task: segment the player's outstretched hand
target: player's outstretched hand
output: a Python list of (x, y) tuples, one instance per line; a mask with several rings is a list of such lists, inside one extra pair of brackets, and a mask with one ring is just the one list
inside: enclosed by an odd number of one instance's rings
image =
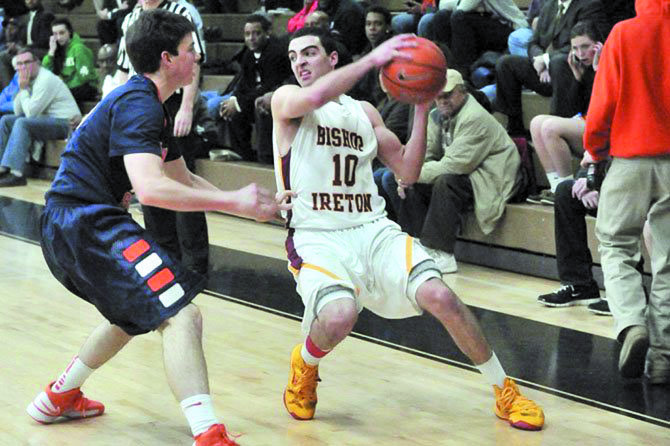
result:
[(279, 211), (291, 209), (292, 204), (287, 201), (295, 194), (290, 191), (284, 191), (274, 194), (270, 191), (253, 183), (239, 190), (239, 194), (240, 214), (253, 218), (258, 221), (263, 222), (275, 219), (280, 219), (279, 215)]
[(418, 47), (415, 34), (401, 34), (387, 40), (376, 48), (370, 53), (370, 57), (375, 67), (382, 67), (394, 59), (405, 60), (411, 60), (412, 56), (410, 52), (403, 52), (402, 48)]

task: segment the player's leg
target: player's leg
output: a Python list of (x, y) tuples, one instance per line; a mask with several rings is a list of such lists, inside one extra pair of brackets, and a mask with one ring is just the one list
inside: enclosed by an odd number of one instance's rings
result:
[(27, 408), (29, 415), (40, 423), (51, 423), (62, 417), (72, 419), (98, 416), (104, 413), (104, 405), (96, 401), (90, 400), (84, 397), (80, 389), (88, 377), (98, 368), (108, 361), (130, 341), (132, 337), (116, 326), (105, 321), (94, 330), (84, 343), (79, 352), (61, 374), (58, 379), (50, 383), (30, 404)]
[(158, 329), (162, 337), (164, 366), (169, 386), (178, 401), (188, 421), (197, 446), (224, 445), (232, 445), (236, 444), (228, 435), (224, 425), (219, 423), (215, 414), (209, 387), (207, 367), (202, 346), (202, 316), (197, 306), (190, 304), (183, 308), (174, 316), (164, 322)]
[(439, 279), (434, 278), (426, 281), (417, 288), (416, 295), (417, 304), (437, 318), (447, 330), (457, 345), (471, 360), (493, 387), (496, 398), (495, 412), (497, 416), (508, 421), (512, 426), (527, 430), (540, 430), (544, 423), (544, 415), (541, 408), (521, 395), (515, 383), (507, 377), (502, 366), (486, 340), (478, 323), (474, 316), (468, 308), (450, 288)]
[(293, 244), (295, 251), (289, 253), (289, 258), (298, 258), (302, 261), (295, 266), (300, 268), (296, 272), (297, 290), (301, 297), (305, 306), (302, 324), (303, 333), (307, 335), (304, 341), (292, 349), (289, 378), (283, 399), (285, 406), (292, 417), (301, 420), (308, 420), (314, 417), (317, 401), (316, 388), (319, 380), (318, 365), (320, 360), (350, 333), (356, 321), (359, 310), (355, 299), (357, 286), (351, 278), (351, 271), (361, 270), (355, 248), (349, 247), (344, 231), (332, 231), (325, 236), (311, 231), (297, 231), (293, 236)]

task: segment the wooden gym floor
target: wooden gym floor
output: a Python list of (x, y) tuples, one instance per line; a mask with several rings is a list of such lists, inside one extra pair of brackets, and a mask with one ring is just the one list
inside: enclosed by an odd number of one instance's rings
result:
[[(535, 303), (537, 295), (555, 289), (555, 282), (460, 263), (460, 273), (444, 277), (474, 311), (508, 373), (520, 381), (526, 394), (543, 405), (548, 421), (542, 432), (516, 431), (492, 415), (493, 393), (434, 321), (426, 316), (400, 321), (386, 321), (364, 312), (355, 328), (356, 334), (345, 341), (322, 363), (317, 418), (309, 422), (294, 421), (285, 411), (280, 398), (288, 375), (288, 356), (293, 345), (301, 340), (298, 317), (303, 309), (284, 261), (283, 228), (210, 213), (211, 269), (208, 290), (196, 299), (205, 319), (205, 347), (213, 396), (218, 415), (232, 431), (243, 434), (239, 441), (244, 446), (477, 445), (655, 445), (670, 444), (670, 401), (667, 387), (622, 381), (616, 370), (618, 347), (611, 337), (612, 318), (593, 316), (583, 308), (547, 309)], [(159, 336), (154, 333), (134, 339), (119, 355), (90, 377), (84, 388), (87, 395), (105, 402), (107, 413), (99, 418), (48, 426), (39, 425), (27, 416), (24, 408), (36, 394), (66, 366), (89, 332), (102, 320), (93, 307), (69, 294), (47, 271), (37, 241), (37, 224), (47, 182), (32, 179), (26, 187), (0, 190), (0, 336), (0, 384), (0, 445), (191, 445), (189, 431), (164, 379)]]

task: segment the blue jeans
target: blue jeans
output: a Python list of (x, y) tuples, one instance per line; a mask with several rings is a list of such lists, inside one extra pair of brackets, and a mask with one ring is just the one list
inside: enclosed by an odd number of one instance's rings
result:
[(508, 37), (508, 47), (510, 54), (523, 56), (526, 57), (528, 56), (528, 47), (529, 43), (532, 38), (533, 33), (532, 29), (528, 28), (521, 28), (512, 32)]
[(13, 171), (23, 173), (34, 140), (48, 140), (67, 139), (70, 129), (69, 120), (43, 116), (27, 117), (10, 114), (3, 116), (0, 120), (0, 166), (9, 168)]
[(221, 95), (216, 91), (202, 91), (201, 94), (206, 100), (207, 114), (215, 120), (219, 119), (219, 108), (221, 101), (229, 99), (233, 95), (230, 93), (225, 95)]

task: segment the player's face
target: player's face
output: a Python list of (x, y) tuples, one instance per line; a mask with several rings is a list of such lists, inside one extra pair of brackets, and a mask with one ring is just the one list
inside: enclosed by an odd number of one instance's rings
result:
[(317, 36), (303, 36), (292, 40), (289, 45), (288, 55), (291, 63), (292, 70), (299, 84), (304, 87), (312, 84), (316, 79), (333, 70), (337, 62), (337, 53), (333, 52), (329, 56), (326, 52)]
[(582, 36), (577, 36), (571, 39), (571, 44), (573, 53), (581, 64), (585, 66), (589, 66), (593, 64), (593, 60), (595, 55), (595, 48), (594, 46), (595, 42), (585, 35), (580, 35)]
[(246, 23), (244, 27), (244, 38), (245, 44), (249, 50), (256, 51), (260, 49), (264, 46), (267, 41), (268, 37), (268, 33), (264, 31), (261, 24), (257, 22), (253, 22), (251, 23)]
[(63, 47), (67, 45), (71, 40), (71, 36), (65, 24), (59, 24), (52, 27), (52, 32), (56, 39), (59, 46)]
[(385, 22), (384, 17), (382, 14), (374, 12), (369, 12), (366, 17), (365, 28), (366, 37), (371, 44), (375, 47), (384, 37), (388, 32), (389, 26)]
[(183, 38), (178, 47), (178, 53), (176, 56), (172, 56), (173, 59), (175, 79), (180, 87), (188, 85), (193, 81), (195, 67), (198, 60), (200, 59), (200, 55), (195, 50), (191, 32)]

